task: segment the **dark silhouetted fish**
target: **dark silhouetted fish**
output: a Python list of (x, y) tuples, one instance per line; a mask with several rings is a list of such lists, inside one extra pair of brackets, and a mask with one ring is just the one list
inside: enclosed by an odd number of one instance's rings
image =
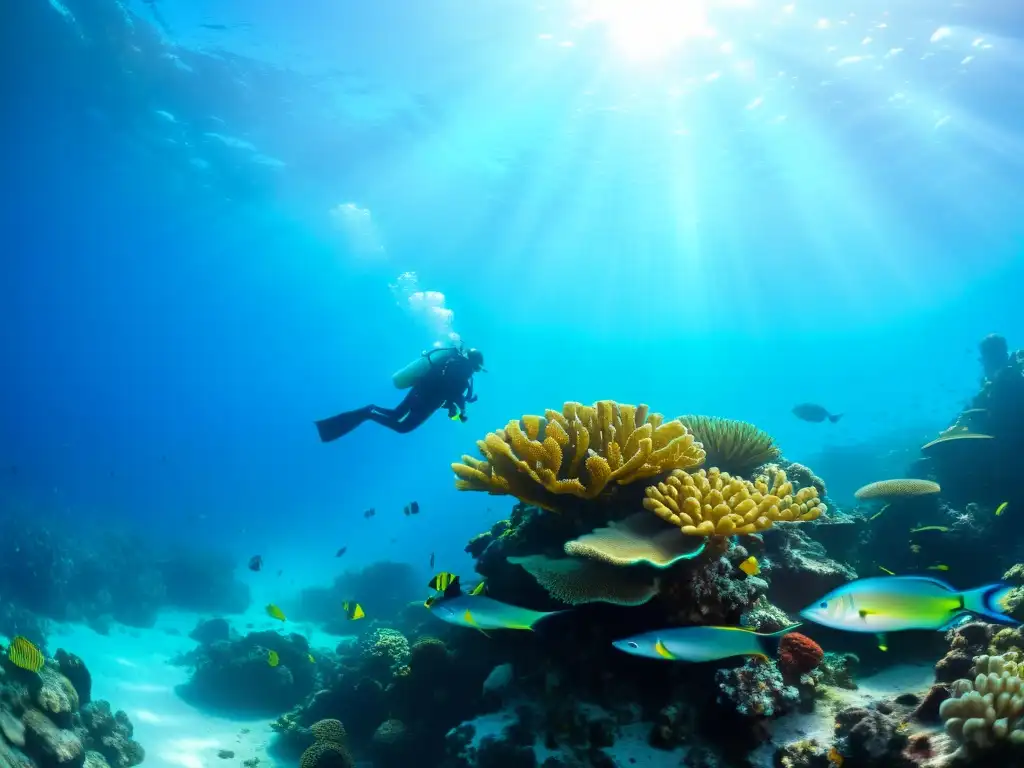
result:
[(809, 422), (816, 423), (820, 423), (827, 420), (832, 423), (837, 422), (842, 416), (842, 414), (831, 414), (822, 406), (815, 404), (807, 403), (803, 403), (796, 406), (792, 409), (792, 413), (800, 419)]
[(403, 509), (406, 516), (415, 515), (419, 513), (419, 505), (417, 501), (413, 501)]
[[(429, 566), (432, 570), (433, 569), (435, 565), (435, 553), (431, 552), (429, 562)], [(997, 515), (999, 514), (997, 511)]]
[(342, 557), (347, 551), (347, 546), (344, 546), (337, 550), (335, 557)]
[(255, 572), (261, 571), (263, 565), (263, 561), (261, 555), (255, 555), (249, 560), (248, 567), (249, 569)]
[(364, 518), (370, 518), (374, 516), (375, 516), (375, 510), (374, 508), (370, 508), (363, 513)]

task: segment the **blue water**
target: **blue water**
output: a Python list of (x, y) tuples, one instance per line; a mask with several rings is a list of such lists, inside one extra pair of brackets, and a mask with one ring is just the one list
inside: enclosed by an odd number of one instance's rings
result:
[[(1, 129), (3, 272), (0, 282), (0, 485), (5, 509), (86, 529), (122, 530), (232, 553), (244, 581), (259, 582), (243, 565), (254, 552), (285, 574), (288, 589), (330, 581), (340, 545), (350, 568), (384, 559), (408, 561), (427, 574), (429, 552), (453, 569), (470, 567), (465, 541), (509, 513), (510, 500), (455, 492), (449, 466), (490, 429), (569, 400), (643, 402), (664, 414), (701, 413), (750, 420), (774, 435), (788, 457), (810, 463), (836, 445), (884, 455), (896, 435), (912, 444), (944, 427), (977, 387), (976, 342), (995, 330), (1022, 344), (1020, 239), (1022, 23), (993, 1), (954, 9), (950, 3), (708, 3), (713, 38), (657, 2), (639, 3), (631, 17), (616, 3), (421, 2), (142, 2), (28, 0), (5, 4), (4, 122)], [(404, 272), (415, 272), (420, 290), (442, 292), (455, 332), (487, 356), (466, 425), (437, 416), (411, 435), (394, 435), (371, 424), (338, 443), (320, 445), (312, 421), (369, 402), (390, 406), (400, 398), (389, 376), (437, 340), (438, 331), (391, 288)], [(805, 400), (845, 414), (836, 425), (801, 423), (789, 411)], [(415, 498), (423, 512), (409, 519), (400, 510)]]

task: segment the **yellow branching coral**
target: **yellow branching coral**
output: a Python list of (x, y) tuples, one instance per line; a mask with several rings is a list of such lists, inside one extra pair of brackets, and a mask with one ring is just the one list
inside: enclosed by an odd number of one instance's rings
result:
[(772, 477), (761, 476), (752, 482), (713, 469), (694, 472), (674, 471), (666, 480), (646, 489), (645, 508), (670, 523), (679, 526), (684, 534), (701, 536), (747, 534), (770, 528), (776, 521), (813, 521), (826, 510), (813, 486), (795, 492), (784, 471), (778, 469)]
[(673, 470), (700, 466), (705, 456), (702, 448), (679, 420), (665, 422), (660, 414), (648, 413), (648, 407), (621, 404), (605, 400), (588, 407), (576, 402), (564, 403), (562, 413), (547, 409), (544, 417), (528, 415), (509, 422), (505, 429), (490, 433), (477, 444), (484, 460), (463, 455), (462, 462), (452, 464), (458, 490), (485, 491), (492, 494), (514, 496), (523, 501), (551, 510), (557, 509), (562, 496), (595, 499), (611, 485), (625, 485)]
[(881, 499), (887, 500), (938, 494), (941, 490), (939, 484), (929, 480), (906, 478), (901, 478), (873, 482), (858, 489), (855, 493), (855, 497), (860, 500)]
[(747, 475), (762, 465), (778, 458), (780, 451), (769, 434), (744, 421), (697, 415), (685, 415), (678, 418), (702, 445), (706, 453), (705, 465), (738, 475)]

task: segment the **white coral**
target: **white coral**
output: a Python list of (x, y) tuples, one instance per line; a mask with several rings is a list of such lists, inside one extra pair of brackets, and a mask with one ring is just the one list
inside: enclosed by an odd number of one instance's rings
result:
[(974, 681), (963, 679), (955, 681), (951, 687), (951, 697), (941, 704), (939, 712), (948, 734), (961, 744), (961, 753), (973, 747), (984, 749), (1005, 741), (1024, 746), (1024, 683), (1020, 677), (1024, 672), (1024, 663), (1018, 664), (1014, 653), (1006, 656), (980, 656), (975, 658), (974, 671), (976, 675)]

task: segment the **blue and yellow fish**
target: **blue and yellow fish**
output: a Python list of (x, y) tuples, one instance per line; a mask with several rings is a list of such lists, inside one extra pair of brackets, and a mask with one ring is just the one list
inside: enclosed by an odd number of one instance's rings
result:
[(267, 615), (279, 621), (286, 622), (286, 617), (283, 611), (277, 606), (273, 604), (268, 604), (265, 608)]
[(714, 661), (737, 656), (750, 656), (769, 658), (777, 653), (782, 638), (801, 625), (796, 624), (774, 633), (759, 633), (752, 630), (736, 627), (706, 626), (677, 627), (640, 634), (613, 642), (614, 647), (629, 654), (649, 658), (671, 661), (702, 662)]
[(957, 624), (967, 616), (974, 615), (998, 622), (1016, 623), (1007, 613), (1006, 599), (1012, 589), (1008, 584), (996, 583), (960, 592), (939, 579), (922, 576), (884, 576), (858, 579), (834, 590), (799, 613), (804, 619), (839, 630), (873, 633), (881, 636), (888, 632), (918, 629), (943, 631)]
[(365, 617), (365, 613), (362, 607), (359, 603), (352, 601), (347, 601), (342, 604), (343, 610), (348, 620), (358, 620)]
[[(546, 618), (565, 611), (540, 612), (497, 601), (482, 594), (484, 590), (484, 582), (480, 582), (469, 594), (462, 593), (458, 577), (450, 574), (438, 574), (428, 585), (435, 590), (440, 583), (446, 583), (446, 590), (428, 599), (424, 605), (437, 617), (450, 624), (481, 630), (507, 629), (514, 630), (533, 630), (536, 624)], [(451, 576), (447, 579), (440, 579), (441, 576)]]

